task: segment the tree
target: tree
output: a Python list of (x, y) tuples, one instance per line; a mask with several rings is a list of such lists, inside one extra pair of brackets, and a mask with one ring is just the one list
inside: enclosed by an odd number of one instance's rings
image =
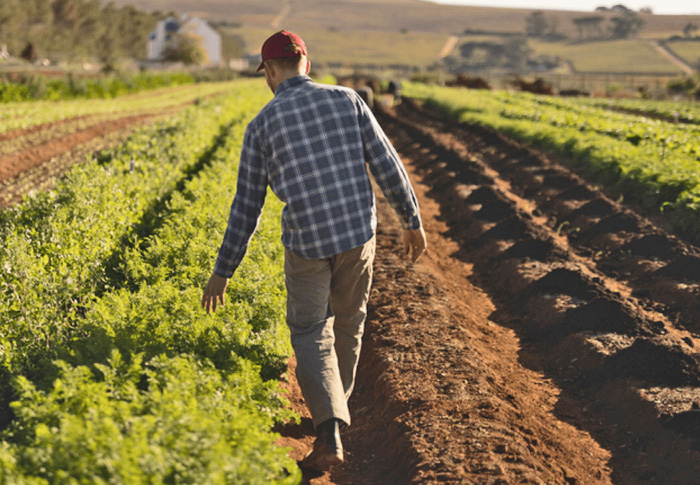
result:
[(690, 38), (695, 36), (698, 30), (698, 25), (693, 23), (687, 23), (683, 29), (683, 32), (686, 37)]
[(693, 94), (696, 89), (698, 89), (698, 85), (695, 79), (691, 77), (685, 76), (669, 80), (667, 83), (667, 89), (671, 95), (689, 95)]
[(546, 33), (549, 27), (549, 24), (544, 15), (542, 11), (536, 11), (526, 18), (526, 26), (525, 30), (527, 35), (534, 37), (543, 37)]
[(242, 58), (245, 54), (245, 44), (243, 40), (240, 36), (230, 34), (217, 28), (217, 30), (221, 36), (222, 42), (222, 59), (229, 59)]
[(51, 23), (53, 19), (53, 12), (52, 5), (50, 0), (23, 0), (23, 7), (26, 13), (26, 21), (28, 26), (35, 25), (46, 25)]
[(595, 16), (580, 17), (572, 20), (576, 27), (579, 33), (579, 38), (583, 39), (585, 33), (585, 38), (591, 39), (594, 38), (603, 38), (603, 31), (601, 27), (604, 17), (599, 15)]
[(0, 0), (0, 43), (7, 44), (10, 51), (16, 54), (22, 49), (26, 42), (22, 27), (25, 21), (26, 15), (21, 0)]
[(511, 38), (504, 43), (504, 56), (506, 60), (506, 65), (512, 69), (518, 71), (522, 71), (526, 67), (528, 59), (532, 53), (532, 49), (530, 48), (526, 39), (522, 38)]
[(610, 31), (611, 37), (617, 39), (628, 38), (638, 32), (644, 24), (644, 20), (640, 19), (634, 12), (629, 12), (622, 15), (611, 18), (612, 25)]
[(54, 17), (54, 25), (58, 27), (69, 29), (74, 29), (78, 27), (80, 23), (80, 9), (79, 0), (54, 0), (52, 6)]
[(624, 5), (620, 4), (616, 4), (618, 5), (614, 5), (611, 9), (611, 11), (622, 13), (632, 13), (633, 11)]
[(566, 36), (558, 31), (559, 21), (556, 17), (549, 22), (548, 30), (545, 34), (545, 37), (552, 40), (560, 40), (566, 38)]
[(0, 45), (7, 44), (9, 52), (19, 55), (27, 44), (31, 43), (43, 57), (73, 59), (77, 57), (97, 57), (104, 62), (120, 56), (140, 57), (145, 53), (148, 34), (153, 30), (158, 20), (174, 14), (156, 12), (148, 13), (139, 10), (132, 6), (118, 7), (112, 3), (100, 0), (0, 0)]
[(174, 36), (173, 42), (165, 50), (163, 54), (164, 60), (168, 62), (182, 62), (188, 65), (202, 65), (208, 62), (208, 56), (203, 46), (203, 40), (199, 35), (188, 33), (181, 34), (179, 33)]
[(37, 54), (35, 46), (33, 44), (29, 43), (23, 50), (20, 55), (20, 57), (28, 61), (32, 62), (36, 60), (37, 58)]

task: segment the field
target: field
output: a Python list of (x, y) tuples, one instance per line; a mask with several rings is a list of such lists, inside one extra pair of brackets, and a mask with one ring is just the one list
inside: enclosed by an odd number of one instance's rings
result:
[(671, 63), (648, 43), (633, 39), (623, 40), (577, 43), (554, 43), (530, 41), (531, 47), (537, 55), (544, 55), (560, 57), (569, 61), (576, 72), (588, 72), (616, 74), (621, 73), (641, 74), (650, 72), (670, 75), (679, 75), (683, 72)]
[(167, 89), (118, 98), (122, 111), (109, 100), (17, 103), (0, 131), (0, 168), (12, 159), (14, 171), (0, 174), (5, 209), (0, 211), (0, 379), (0, 483), (54, 483), (71, 478), (85, 482), (304, 483), (692, 483), (699, 473), (698, 431), (700, 427), (700, 284), (698, 142), (700, 113), (695, 105), (628, 101), (570, 100), (499, 91), (481, 92), (406, 83), (403, 103), (377, 110), (377, 116), (403, 160), (418, 194), (430, 252), (414, 267), (401, 257), (400, 224), (378, 192), (378, 254), (358, 383), (350, 403), (354, 424), (343, 431), (347, 462), (325, 475), (302, 474), (294, 464), (310, 450), (314, 432), (296, 382), (284, 318), (284, 292), (279, 220), (281, 205), (270, 193), (262, 220), (243, 266), (231, 281), (224, 310), (208, 317), (198, 303), (222, 236), (235, 186), (236, 166), (245, 125), (270, 97), (264, 82), (256, 79)]
[[(168, 3), (168, 8), (181, 12), (196, 12), (213, 21), (226, 23), (222, 28), (242, 37), (247, 53), (257, 54), (264, 39), (279, 29), (284, 28), (297, 32), (308, 42), (311, 56), (318, 66), (330, 64), (377, 65), (404, 64), (413, 68), (426, 69), (436, 61), (438, 54), (451, 36), (488, 34), (494, 42), (503, 41), (515, 34), (524, 35), (527, 18), (536, 10), (443, 5), (421, 0), (347, 0), (328, 2), (317, 0), (296, 0), (292, 2), (263, 1), (259, 2), (209, 0), (205, 2), (179, 0)], [(561, 10), (546, 10), (545, 17), (565, 39), (549, 43), (530, 41), (535, 52), (559, 56), (571, 63), (577, 72), (644, 73), (675, 75), (684, 71), (649, 45), (649, 40), (662, 40), (683, 35), (683, 28), (689, 23), (700, 24), (700, 16), (641, 15), (645, 27), (632, 39), (614, 42), (594, 41), (581, 42), (580, 35), (573, 21), (590, 13)], [(154, 0), (116, 0), (116, 5), (131, 4), (149, 10), (164, 10), (163, 2)], [(686, 52), (678, 54), (692, 65), (698, 56), (686, 58)], [(605, 17), (604, 28), (608, 27), (611, 13), (601, 13)]]
[[(469, 30), (500, 33), (523, 33), (526, 18), (535, 10), (485, 7), (444, 5), (422, 0), (342, 0), (331, 2), (320, 0), (295, 0), (288, 11), (285, 7), (288, 3), (271, 0), (262, 0), (258, 2), (247, 0), (210, 0), (195, 2), (191, 0), (168, 1), (167, 8), (179, 12), (196, 12), (215, 20), (260, 27), (269, 29), (284, 28), (303, 30), (324, 30), (333, 29), (351, 31), (373, 31), (400, 32), (403, 28), (411, 31), (456, 34)], [(686, 23), (700, 21), (700, 16), (642, 15), (646, 23), (645, 33), (656, 37), (677, 34), (682, 35), (681, 31)], [(549, 11), (545, 14), (556, 22), (560, 32), (573, 38), (577, 37), (578, 32), (571, 20), (587, 14), (579, 12), (563, 10)], [(165, 10), (162, 0), (115, 0), (116, 5), (132, 4), (147, 10)], [(282, 18), (278, 17), (283, 11), (287, 13)], [(603, 16), (613, 15), (604, 12)]]
[[(329, 63), (353, 65), (373, 64), (383, 66), (398, 64), (420, 68), (431, 65), (438, 60), (438, 55), (449, 37), (439, 33), (409, 31), (404, 33), (375, 31), (363, 31), (327, 30), (304, 30), (304, 39), (309, 50), (312, 62), (319, 62), (325, 66)], [(227, 28), (227, 31), (244, 39), (247, 46), (251, 46), (251, 51), (256, 51), (252, 46), (260, 46), (270, 34), (270, 29), (245, 27)], [(352, 41), (352, 49), (345, 48), (350, 37)], [(379, 52), (376, 48), (377, 45), (385, 46)], [(338, 52), (344, 52), (340, 57)]]
[(700, 42), (688, 41), (674, 41), (667, 44), (670, 49), (677, 55), (683, 59), (689, 64), (697, 67), (700, 63)]

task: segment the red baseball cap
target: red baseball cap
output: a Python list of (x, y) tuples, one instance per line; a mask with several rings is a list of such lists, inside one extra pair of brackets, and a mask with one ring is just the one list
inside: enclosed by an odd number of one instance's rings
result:
[[(269, 37), (264, 43), (261, 50), (262, 58), (262, 62), (259, 66), (256, 71), (262, 70), (264, 66), (264, 62), (270, 59), (293, 57), (308, 56), (306, 47), (304, 41), (297, 35), (286, 30), (282, 30)], [(293, 45), (300, 47), (300, 53), (294, 50), (289, 48)], [(307, 74), (309, 67), (307, 66)]]

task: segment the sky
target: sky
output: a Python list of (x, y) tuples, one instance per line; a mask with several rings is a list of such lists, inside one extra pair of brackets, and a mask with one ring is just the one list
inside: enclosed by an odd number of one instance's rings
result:
[(568, 10), (592, 11), (599, 6), (610, 7), (614, 5), (621, 4), (633, 10), (638, 10), (649, 6), (655, 14), (700, 14), (700, 0), (625, 0), (621, 1), (579, 0), (566, 2), (561, 0), (431, 0), (439, 3), (499, 7)]

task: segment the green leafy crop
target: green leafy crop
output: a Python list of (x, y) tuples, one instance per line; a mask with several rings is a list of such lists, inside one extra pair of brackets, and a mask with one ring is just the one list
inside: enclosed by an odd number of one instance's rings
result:
[(479, 125), (490, 126), (516, 139), (560, 156), (565, 161), (587, 173), (590, 177), (654, 213), (666, 212), (673, 229), (685, 234), (694, 239), (700, 229), (700, 213), (697, 208), (700, 197), (700, 125), (691, 123), (676, 123), (633, 114), (615, 112), (591, 102), (501, 91), (481, 91), (408, 84), (404, 93), (424, 100), (431, 105), (460, 120)]
[(97, 162), (76, 166), (54, 191), (33, 196), (14, 208), (0, 212), (0, 386), (1, 397), (0, 483), (299, 483), (298, 467), (276, 443), (277, 435), (270, 430), (276, 422), (294, 419), (278, 386), (291, 351), (284, 315), (285, 297), (279, 219), (282, 203), (269, 196), (261, 222), (243, 263), (229, 285), (226, 306), (208, 316), (198, 303), (224, 232), (235, 189), (237, 161), (246, 124), (270, 97), (266, 86), (258, 80), (233, 83), (225, 96), (210, 98), (169, 121), (137, 132), (118, 148), (100, 154)]

